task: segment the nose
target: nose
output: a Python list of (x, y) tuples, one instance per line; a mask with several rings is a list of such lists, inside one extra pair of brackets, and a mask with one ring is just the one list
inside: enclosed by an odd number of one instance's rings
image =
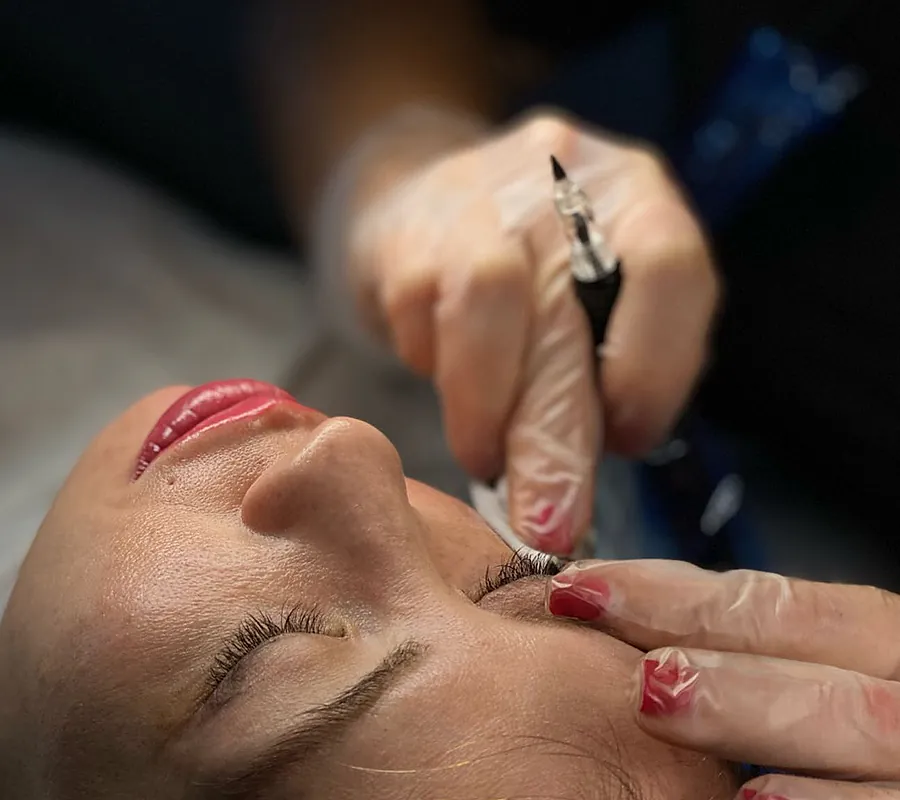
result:
[(422, 559), (424, 552), (422, 538), (417, 529), (422, 523), (409, 503), (405, 478), (399, 456), (387, 438), (374, 428), (358, 420), (336, 417), (320, 425), (309, 440), (290, 451), (263, 472), (246, 493), (241, 504), (242, 521), (254, 532), (288, 542), (309, 554), (313, 562), (346, 576), (380, 574), (379, 584), (397, 572), (399, 560)]

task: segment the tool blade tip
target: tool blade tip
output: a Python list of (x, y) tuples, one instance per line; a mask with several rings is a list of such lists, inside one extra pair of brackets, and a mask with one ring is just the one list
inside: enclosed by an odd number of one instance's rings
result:
[(565, 171), (555, 156), (551, 155), (550, 158), (553, 172), (554, 180), (559, 181), (565, 180), (567, 176)]

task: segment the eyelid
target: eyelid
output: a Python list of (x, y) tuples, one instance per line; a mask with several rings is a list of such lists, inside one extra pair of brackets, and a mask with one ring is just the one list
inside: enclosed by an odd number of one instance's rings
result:
[(521, 580), (537, 577), (551, 576), (557, 574), (562, 567), (558, 559), (529, 551), (520, 551), (515, 553), (503, 564), (486, 570), (484, 577), (474, 595), (469, 597), (475, 602), (480, 602), (488, 596), (504, 587)]
[(346, 630), (338, 627), (316, 608), (284, 607), (277, 619), (267, 612), (258, 612), (247, 615), (236, 629), (224, 640), (209, 669), (207, 677), (207, 696), (212, 695), (229, 674), (233, 672), (244, 658), (267, 643), (287, 634), (299, 634), (329, 636), (340, 638), (346, 635)]

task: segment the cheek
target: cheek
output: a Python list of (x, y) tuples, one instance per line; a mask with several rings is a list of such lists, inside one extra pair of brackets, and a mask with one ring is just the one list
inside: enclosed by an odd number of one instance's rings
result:
[(71, 503), (78, 507), (84, 504), (96, 505), (98, 501), (109, 504), (123, 502), (127, 508), (127, 496), (132, 483), (132, 478), (142, 444), (160, 415), (190, 387), (184, 386), (174, 386), (159, 390), (135, 403), (103, 429), (91, 442), (78, 461), (57, 498), (57, 502)]
[(463, 503), (415, 481), (408, 481), (408, 493), (410, 502), (423, 521), (423, 534), (427, 551), (442, 578), (452, 586), (464, 590), (472, 589), (484, 576), (485, 570), (504, 563), (511, 557), (511, 551), (484, 522), (475, 511)]

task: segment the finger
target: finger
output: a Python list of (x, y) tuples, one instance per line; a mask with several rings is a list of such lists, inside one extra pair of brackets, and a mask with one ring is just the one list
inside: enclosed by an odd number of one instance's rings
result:
[(593, 358), (587, 322), (578, 305), (566, 273), (548, 271), (535, 285), (535, 316), (528, 345), (523, 382), (524, 388), (511, 422), (507, 439), (507, 471), (511, 522), (514, 530), (532, 546), (547, 552), (567, 554), (584, 534), (590, 521), (596, 461), (600, 442), (600, 411), (597, 404)]
[[(439, 297), (439, 281), (446, 266), (447, 241), (459, 227), (459, 220), (470, 199), (471, 192), (453, 192), (442, 177), (426, 171), (424, 175), (408, 180), (357, 221), (353, 244), (358, 282), (365, 284), (375, 296), (384, 315), (395, 352), (414, 371), (426, 377), (433, 376), (436, 366), (435, 310)], [(442, 201), (437, 206), (431, 197), (436, 188), (441, 189)], [(434, 212), (438, 207), (442, 213), (436, 221)]]
[[(378, 248), (358, 257), (363, 264), (362, 274), (371, 275), (370, 282), (378, 297), (378, 306), (382, 309), (395, 353), (412, 370), (426, 377), (433, 374), (435, 355), (434, 311), (437, 294), (436, 282), (440, 264), (439, 251), (431, 237), (411, 232), (404, 225), (397, 228), (377, 238)], [(369, 263), (363, 262), (365, 256)]]
[(470, 474), (483, 479), (496, 478), (502, 470), (505, 430), (519, 389), (526, 340), (530, 318), (532, 272), (528, 254), (518, 238), (486, 232), (446, 255), (457, 262), (442, 270), (438, 304), (435, 309), (435, 332), (436, 348), (435, 381), (441, 397), (446, 435), (453, 454)]
[(746, 655), (669, 648), (648, 653), (639, 669), (638, 722), (645, 731), (670, 743), (715, 754), (727, 759), (792, 770), (869, 780), (899, 780), (900, 772), (900, 685), (832, 667)]
[(656, 560), (611, 562), (589, 561), (571, 565), (552, 579), (547, 603), (551, 613), (590, 621), (644, 650), (671, 645), (749, 653), (831, 665), (886, 679), (899, 678), (900, 646), (895, 635), (900, 626), (900, 597), (872, 587), (817, 583), (752, 571), (710, 572), (683, 562)]
[(610, 246), (623, 258), (623, 286), (610, 320), (604, 351), (601, 386), (606, 411), (607, 449), (629, 456), (641, 455), (662, 441), (685, 407), (708, 358), (710, 333), (719, 297), (719, 285), (705, 237), (683, 199), (662, 168), (649, 155), (638, 155), (628, 190), (629, 199), (609, 227)]
[(747, 783), (737, 794), (736, 800), (900, 800), (900, 784), (853, 783), (830, 781), (783, 775), (770, 775)]
[(436, 302), (436, 289), (433, 283), (425, 278), (426, 270), (414, 270), (412, 275), (403, 276), (386, 286), (382, 294), (381, 305), (384, 309), (393, 348), (398, 357), (411, 369), (422, 376), (429, 377), (433, 374), (435, 363), (434, 311)]

